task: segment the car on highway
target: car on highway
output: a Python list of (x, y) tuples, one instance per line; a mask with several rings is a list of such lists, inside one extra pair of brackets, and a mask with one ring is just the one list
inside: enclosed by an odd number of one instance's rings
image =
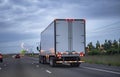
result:
[(0, 52), (0, 62), (3, 62), (3, 56)]
[(19, 59), (20, 58), (20, 54), (16, 54), (15, 57), (15, 59)]

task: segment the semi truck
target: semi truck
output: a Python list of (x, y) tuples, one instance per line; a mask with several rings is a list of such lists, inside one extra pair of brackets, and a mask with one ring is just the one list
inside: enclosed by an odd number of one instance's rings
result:
[(52, 66), (57, 66), (59, 64), (65, 64), (76, 67), (80, 67), (79, 66), (81, 63), (81, 58), (79, 57), (84, 56), (85, 52), (86, 37), (85, 32), (85, 19), (55, 19), (50, 25), (41, 32), (41, 38), (39, 50), (40, 54), (39, 52), (39, 63), (46, 64), (44, 63), (49, 63), (51, 67)]

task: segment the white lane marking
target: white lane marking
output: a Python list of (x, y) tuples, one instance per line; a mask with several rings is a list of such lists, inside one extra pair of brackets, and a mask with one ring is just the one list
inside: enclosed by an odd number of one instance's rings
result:
[(95, 70), (105, 72), (116, 74), (120, 74), (120, 72), (111, 71), (107, 70), (94, 68), (88, 67), (82, 67), (84, 68), (92, 70)]
[(39, 67), (39, 65), (36, 65), (36, 67)]
[(48, 70), (45, 71), (50, 74), (52, 73), (52, 72)]

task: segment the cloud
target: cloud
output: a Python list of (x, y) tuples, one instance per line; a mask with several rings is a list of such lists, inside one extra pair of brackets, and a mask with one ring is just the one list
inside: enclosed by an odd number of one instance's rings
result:
[(78, 16), (84, 17), (88, 19), (104, 19), (102, 18), (107, 19), (111, 18), (109, 19), (114, 18), (112, 19), (116, 18), (119, 19), (120, 15), (120, 9), (119, 11), (120, 7), (120, 1), (118, 0), (113, 1), (115, 0), (108, 0), (110, 1), (106, 0), (99, 0), (101, 1), (95, 0), (85, 0), (82, 2), (78, 2), (77, 5), (79, 5), (75, 8), (74, 9), (75, 13), (73, 14), (76, 14)]
[[(87, 21), (87, 30), (88, 35), (92, 35), (88, 33), (90, 32), (92, 28), (94, 30), (98, 25), (98, 23), (100, 27), (104, 23), (105, 26), (111, 22), (115, 22), (118, 20), (120, 20), (120, 1), (118, 0), (68, 0), (46, 0), (0, 0), (0, 42), (5, 43), (10, 42), (14, 42), (21, 41), (25, 42), (25, 40), (38, 39), (39, 39), (40, 35), (40, 32), (48, 26), (54, 19), (59, 18), (85, 18)], [(37, 41), (39, 40), (35, 40)]]
[(17, 33), (11, 32), (7, 32), (5, 33), (0, 33), (1, 37), (0, 40), (1, 44), (3, 42), (11, 42), (14, 41), (12, 42), (17, 41), (28, 39), (33, 39), (38, 37), (39, 35), (40, 34), (36, 35), (33, 33)]

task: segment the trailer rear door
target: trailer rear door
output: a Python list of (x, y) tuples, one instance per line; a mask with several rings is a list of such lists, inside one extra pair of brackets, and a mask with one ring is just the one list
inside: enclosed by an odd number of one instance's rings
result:
[(85, 24), (84, 20), (80, 20), (78, 19), (77, 21), (77, 19), (70, 21), (69, 19), (69, 21), (62, 19), (64, 20), (57, 20), (56, 23), (56, 52), (63, 52), (67, 51), (71, 52), (74, 51), (81, 52), (85, 52)]

